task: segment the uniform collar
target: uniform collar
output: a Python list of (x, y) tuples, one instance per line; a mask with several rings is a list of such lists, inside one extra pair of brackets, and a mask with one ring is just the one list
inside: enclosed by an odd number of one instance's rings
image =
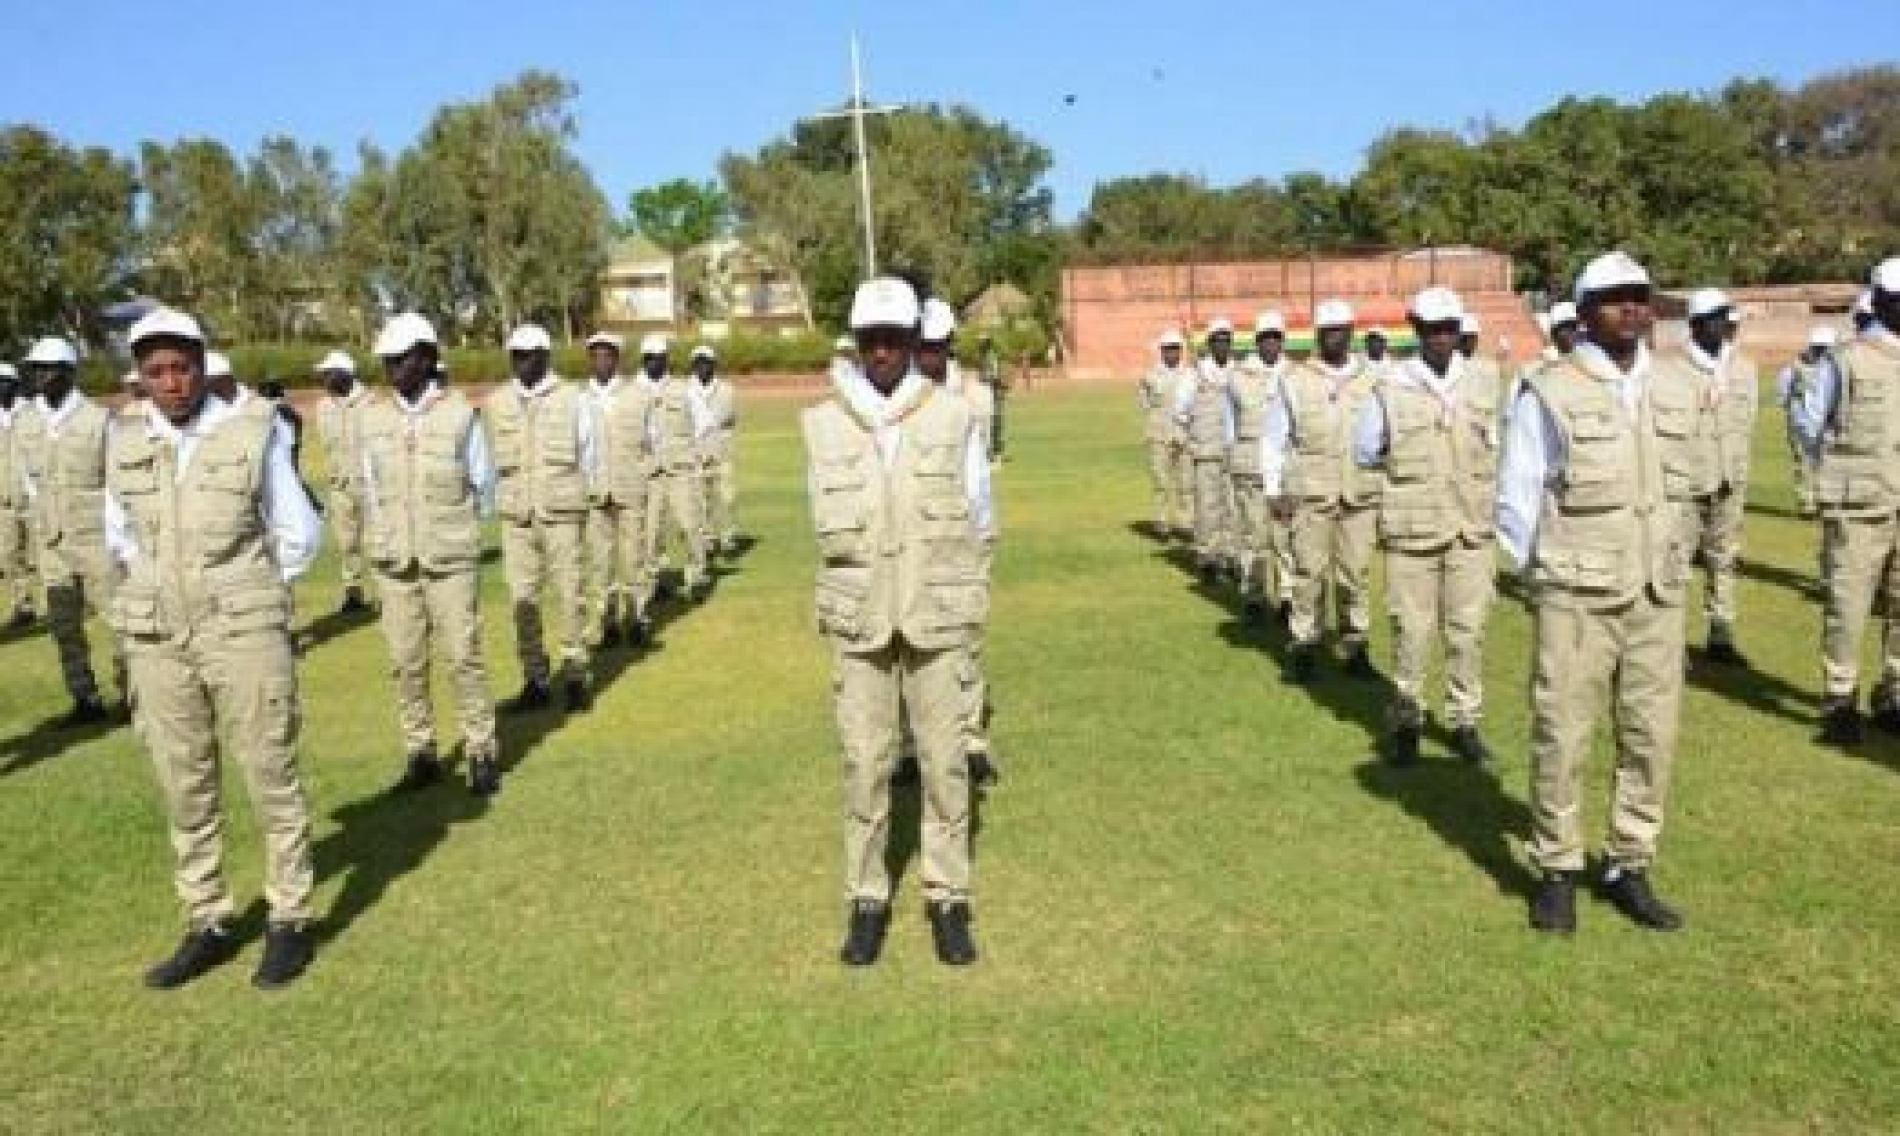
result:
[(529, 388), (522, 385), (518, 377), (511, 379), (511, 384), (518, 398), (525, 400), (542, 398), (551, 393), (559, 383), (559, 376), (550, 369), (541, 379), (535, 387)]
[(182, 427), (176, 426), (152, 404), (146, 406), (147, 436), (153, 440), (168, 441), (176, 445), (190, 439), (201, 439), (234, 413), (237, 407), (213, 394), (207, 394), (196, 415)]

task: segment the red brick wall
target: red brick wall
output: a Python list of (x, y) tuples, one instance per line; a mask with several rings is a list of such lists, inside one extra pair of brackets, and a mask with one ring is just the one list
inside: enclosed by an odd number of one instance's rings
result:
[(1227, 316), (1245, 336), (1258, 310), (1278, 307), (1294, 329), (1310, 326), (1312, 303), (1335, 297), (1353, 302), (1362, 325), (1403, 323), (1406, 300), (1415, 292), (1434, 283), (1457, 289), (1482, 322), (1487, 345), (1506, 336), (1514, 356), (1528, 359), (1543, 345), (1527, 306), (1510, 290), (1511, 260), (1500, 253), (1474, 252), (1441, 252), (1435, 259), (1423, 253), (1267, 261), (1247, 263), (1065, 268), (1062, 276), (1063, 308), (1071, 365), (1081, 371), (1133, 371), (1152, 360), (1154, 337), (1170, 326), (1195, 330), (1216, 316)]

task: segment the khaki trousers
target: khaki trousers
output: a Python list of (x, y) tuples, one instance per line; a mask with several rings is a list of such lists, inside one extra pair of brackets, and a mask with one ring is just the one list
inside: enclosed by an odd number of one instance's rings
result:
[(1534, 666), (1532, 679), (1531, 800), (1532, 821), (1531, 858), (1544, 871), (1580, 871), (1586, 866), (1581, 813), (1581, 783), (1593, 732), (1608, 695), (1616, 747), (1613, 796), (1606, 853), (1610, 863), (1631, 870), (1645, 870), (1655, 857), (1673, 760), (1683, 679), (1684, 617), (1680, 606), (1658, 604), (1649, 593), (1611, 611), (1589, 611), (1568, 594), (1546, 589), (1534, 597)]
[(313, 877), (308, 810), (295, 756), (300, 718), (294, 664), (288, 634), (264, 631), (218, 641), (199, 632), (161, 640), (129, 640), (128, 663), (134, 692), (136, 729), (150, 752), (168, 812), (175, 862), (175, 887), (193, 927), (228, 921), (234, 911), (223, 874), (219, 754), (238, 762), (265, 844), (264, 892), (272, 923), (300, 923), (309, 919)]
[(1683, 547), (1692, 550), (1706, 575), (1704, 603), (1711, 643), (1732, 643), (1736, 616), (1736, 563), (1739, 556), (1745, 512), (1745, 495), (1726, 487), (1713, 495), (1693, 500), (1685, 506), (1685, 536)]
[(1224, 458), (1203, 459), (1197, 458), (1192, 461), (1193, 479), (1193, 522), (1196, 559), (1203, 565), (1219, 562), (1228, 555), (1228, 539), (1230, 524), (1228, 514), (1229, 478)]
[(400, 573), (377, 568), (377, 586), (381, 601), (381, 621), (391, 657), (398, 707), (398, 720), (407, 754), (435, 749), (436, 737), (431, 685), (432, 644), (441, 650), (458, 706), (465, 756), (471, 759), (497, 756), (495, 713), (481, 645), (477, 571), (473, 565), (461, 570), (434, 573), (413, 565)]
[[(87, 611), (102, 618), (110, 611), (115, 575), (101, 534), (76, 541), (69, 533), (58, 547), (41, 549), (40, 571), (45, 590), (45, 609), (49, 633), (56, 647), (66, 689), (75, 701), (97, 699), (101, 696), (92, 666), (86, 623)], [(113, 635), (115, 687), (123, 695), (128, 691), (125, 658), (117, 636)]]
[(1165, 532), (1179, 531), (1187, 527), (1188, 508), (1187, 503), (1190, 497), (1191, 463), (1186, 456), (1185, 447), (1175, 440), (1148, 440), (1147, 447), (1156, 523)]
[(549, 592), (558, 616), (564, 679), (586, 682), (589, 666), (585, 602), (581, 579), (585, 518), (555, 521), (504, 522), (502, 530), (505, 573), (510, 591), (519, 660), (525, 681), (544, 684), (551, 679), (551, 667), (543, 636), (542, 595)]
[(591, 506), (586, 526), (587, 562), (587, 597), (586, 632), (589, 645), (596, 648), (606, 627), (644, 620), (647, 598), (640, 589), (646, 552), (644, 533), (646, 502), (642, 500), (627, 504), (615, 502)]
[(702, 542), (707, 549), (727, 546), (736, 541), (738, 533), (736, 518), (736, 471), (731, 441), (727, 440), (708, 456), (701, 470), (701, 497), (705, 507), (702, 528)]
[(644, 535), (646, 544), (640, 593), (643, 603), (650, 602), (666, 559), (668, 538), (676, 531), (685, 547), (684, 585), (689, 589), (696, 587), (706, 576), (707, 567), (702, 514), (702, 482), (695, 469), (656, 472), (649, 489)]
[(1878, 598), (1885, 606), (1880, 685), (1888, 687), (1900, 682), (1900, 613), (1892, 609), (1900, 599), (1900, 519), (1891, 513), (1870, 519), (1851, 519), (1828, 515), (1823, 522), (1822, 566), (1825, 586), (1822, 645), (1825, 694), (1831, 698), (1846, 698), (1857, 692), (1863, 631)]
[(34, 561), (34, 542), (30, 512), (12, 505), (0, 505), (0, 580), (5, 582), (10, 611), (30, 610), (37, 606), (35, 598), (39, 589), (38, 574)]
[(1422, 726), (1425, 684), (1433, 640), (1442, 634), (1445, 645), (1446, 691), (1446, 722), (1452, 729), (1475, 726), (1480, 722), (1483, 696), (1483, 641), (1488, 610), (1494, 594), (1495, 561), (1491, 539), (1472, 544), (1458, 539), (1443, 549), (1425, 553), (1391, 550), (1386, 555), (1386, 596), (1394, 630), (1393, 699), (1388, 717), (1394, 727)]
[(915, 739), (921, 777), (921, 837), (922, 889), (927, 902), (966, 900), (970, 890), (971, 799), (965, 741), (973, 677), (967, 648), (920, 652), (895, 636), (888, 646), (862, 655), (834, 647), (834, 706), (843, 751), (845, 806), (845, 878), (847, 898), (889, 903), (893, 887), (885, 860), (890, 824), (890, 783), (902, 729)]
[(360, 589), (366, 581), (367, 570), (364, 552), (364, 499), (352, 489), (338, 488), (332, 490), (328, 499), (328, 519), (335, 535), (341, 584), (347, 589)]
[(1377, 506), (1300, 503), (1288, 528), (1296, 577), (1292, 597), (1291, 635), (1295, 643), (1306, 648), (1318, 644), (1322, 634), (1323, 605), (1329, 586), (1341, 643), (1346, 649), (1356, 651), (1366, 646), (1370, 627), (1368, 575), (1377, 535)]
[(1274, 525), (1259, 475), (1235, 475), (1232, 480), (1232, 546), (1239, 573), (1239, 591), (1243, 599), (1264, 596), (1269, 592), (1267, 579), (1270, 568), (1276, 578), (1273, 587), (1275, 594), (1285, 584), (1280, 578), (1280, 567), (1275, 550)]

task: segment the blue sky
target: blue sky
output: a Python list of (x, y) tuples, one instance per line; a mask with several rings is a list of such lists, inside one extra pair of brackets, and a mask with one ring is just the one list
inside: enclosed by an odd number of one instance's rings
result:
[(1640, 98), (1662, 90), (1711, 90), (1735, 75), (1762, 75), (1793, 83), (1826, 71), (1900, 57), (1900, 0), (1743, 0), (1725, 5), (1608, 0), (1576, 5), (1437, 0), (1436, 4), (1231, 2), (871, 4), (833, 0), (773, 4), (604, 2), (488, 4), (475, 0), (335, 0), (319, 4), (11, 0), (0, 9), (0, 121), (34, 121), (69, 140), (133, 152), (141, 139), (211, 134), (244, 151), (273, 131), (328, 145), (347, 159), (364, 136), (394, 150), (413, 138), (438, 104), (475, 97), (529, 66), (551, 69), (580, 83), (581, 155), (618, 208), (632, 189), (673, 176), (710, 177), (722, 151), (751, 149), (786, 130), (793, 118), (841, 102), (848, 76), (847, 37), (854, 28), (864, 40), (870, 95), (880, 101), (964, 102), (1029, 133), (1054, 151), (1058, 213), (1072, 216), (1099, 179), (1156, 171), (1191, 172), (1218, 184), (1306, 169), (1348, 173), (1382, 129), (1403, 124), (1455, 127), (1486, 114), (1512, 126), (1568, 92)]

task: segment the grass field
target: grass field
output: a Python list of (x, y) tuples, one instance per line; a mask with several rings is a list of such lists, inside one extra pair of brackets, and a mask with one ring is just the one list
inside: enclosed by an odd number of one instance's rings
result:
[[(1371, 759), (1382, 695), (1330, 674), (1309, 694), (1279, 684), (1277, 637), (1239, 627), (1230, 608), (1129, 527), (1148, 510), (1132, 400), (1121, 388), (1040, 392), (1013, 401), (991, 659), (1003, 784), (982, 809), (976, 904), (981, 963), (959, 972), (934, 963), (911, 867), (884, 962), (865, 973), (840, 968), (839, 781), (825, 652), (810, 628), (810, 546), (793, 402), (746, 406), (742, 520), (760, 539), (706, 606), (678, 618), (648, 657), (610, 660), (591, 715), (510, 724), (508, 787), (485, 807), (454, 785), (403, 801), (379, 795), (400, 766), (382, 638), (372, 625), (331, 628), (305, 659), (303, 762), (314, 806), (324, 941), (315, 969), (292, 991), (263, 996), (246, 982), (259, 948), (182, 992), (150, 993), (137, 980), (178, 934), (161, 812), (144, 754), (124, 729), (70, 744), (37, 725), (65, 708), (50, 644), (38, 634), (0, 647), (0, 1071), (0, 1132), (1082, 1131), (1874, 1132), (1900, 1130), (1900, 743), (1877, 737), (1853, 755), (1810, 744), (1817, 680), (1813, 526), (1793, 518), (1776, 424), (1764, 423), (1743, 597), (1743, 640), (1757, 671), (1698, 684), (1688, 697), (1659, 887), (1691, 920), (1683, 935), (1644, 934), (1593, 901), (1574, 940), (1539, 938), (1524, 928), (1527, 618), (1508, 600), (1494, 610), (1488, 665), (1496, 779), (1459, 767), (1433, 742), (1420, 769), (1388, 772)], [(229, 863), (241, 900), (257, 894), (258, 840), (240, 786), (233, 779)], [(519, 681), (501, 602), (486, 609), (497, 695)], [(299, 590), (307, 619), (335, 604), (329, 560)], [(1601, 761), (1592, 780), (1593, 834), (1608, 790)]]

